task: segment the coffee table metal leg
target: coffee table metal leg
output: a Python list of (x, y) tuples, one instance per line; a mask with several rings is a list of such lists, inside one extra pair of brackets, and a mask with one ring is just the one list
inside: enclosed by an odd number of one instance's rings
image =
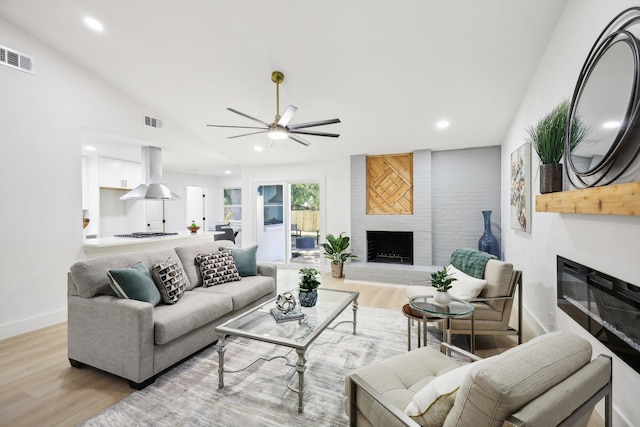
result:
[(357, 298), (353, 301), (352, 305), (353, 315), (353, 335), (356, 335), (357, 317), (358, 303)]
[(408, 340), (408, 351), (412, 350), (411, 349), (411, 325), (412, 321), (411, 318), (407, 317), (407, 325), (408, 336), (407, 334)]
[(217, 343), (215, 347), (218, 353), (219, 359), (218, 371), (219, 381), (218, 388), (224, 388), (224, 357), (226, 342), (225, 340), (226, 336), (225, 334), (218, 334), (218, 339)]
[(298, 412), (303, 414), (304, 407), (303, 403), (304, 391), (304, 373), (306, 369), (305, 349), (295, 349), (298, 357), (296, 368), (298, 375), (299, 384), (298, 385)]

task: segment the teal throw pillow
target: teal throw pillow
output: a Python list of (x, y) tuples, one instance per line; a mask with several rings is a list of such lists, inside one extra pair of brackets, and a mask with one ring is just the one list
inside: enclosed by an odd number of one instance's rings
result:
[(258, 275), (257, 270), (257, 252), (258, 246), (256, 245), (248, 248), (220, 248), (220, 250), (225, 249), (231, 249), (233, 258), (239, 273), (241, 277), (252, 276)]
[(150, 303), (155, 307), (161, 300), (161, 295), (153, 280), (150, 271), (142, 262), (138, 262), (134, 266), (123, 269), (112, 269), (107, 272), (109, 277), (111, 287), (119, 298), (133, 299)]

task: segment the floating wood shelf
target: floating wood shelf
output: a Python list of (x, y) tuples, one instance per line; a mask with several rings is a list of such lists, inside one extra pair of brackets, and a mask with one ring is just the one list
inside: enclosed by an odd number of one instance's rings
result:
[(640, 216), (640, 182), (629, 183), (612, 185), (554, 193), (544, 194), (536, 196), (536, 212), (544, 212), (575, 213), (584, 214), (598, 214)]

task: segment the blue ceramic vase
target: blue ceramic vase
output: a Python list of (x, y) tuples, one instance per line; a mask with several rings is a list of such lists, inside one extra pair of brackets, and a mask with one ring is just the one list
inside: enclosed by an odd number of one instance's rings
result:
[(489, 253), (496, 256), (500, 260), (500, 249), (498, 241), (492, 233), (491, 228), (491, 224), (490, 220), (492, 211), (482, 211), (484, 222), (484, 232), (480, 238), (478, 242), (478, 250)]
[(315, 306), (318, 298), (317, 289), (310, 290), (306, 290), (300, 289), (299, 292), (299, 302), (302, 307), (311, 307)]

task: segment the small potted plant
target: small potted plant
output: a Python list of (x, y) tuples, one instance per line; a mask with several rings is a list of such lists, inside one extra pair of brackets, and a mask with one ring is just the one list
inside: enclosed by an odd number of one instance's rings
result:
[(190, 224), (187, 228), (187, 229), (191, 231), (192, 234), (198, 233), (196, 232), (201, 228), (195, 223), (196, 222), (192, 220), (191, 226)]
[(443, 269), (438, 271), (431, 274), (431, 285), (437, 289), (436, 293), (434, 295), (434, 299), (437, 304), (442, 305), (447, 305), (451, 300), (451, 296), (448, 291), (452, 286), (452, 282), (457, 280), (457, 279), (448, 275), (446, 267), (443, 267)]
[(320, 274), (319, 271), (313, 268), (301, 268), (299, 271), (300, 276), (299, 291), (299, 297), (300, 305), (304, 307), (312, 307), (316, 304), (318, 295), (317, 294), (317, 288), (321, 284), (317, 277)]
[(346, 236), (343, 236), (344, 232), (336, 237), (331, 234), (327, 234), (326, 237), (327, 243), (323, 243), (322, 246), (325, 252), (324, 254), (326, 258), (331, 260), (332, 273), (332, 277), (337, 278), (342, 277), (344, 262), (349, 258), (354, 258), (357, 256), (344, 251), (349, 247), (349, 242), (350, 238)]
[[(540, 190), (541, 194), (562, 191), (562, 178), (563, 174), (561, 160), (564, 154), (569, 108), (569, 102), (564, 100), (534, 126), (529, 127), (527, 131), (530, 137), (529, 141), (535, 150), (540, 160)], [(589, 132), (589, 128), (576, 116), (572, 122), (572, 126), (570, 134), (570, 150), (572, 151), (579, 143), (583, 141)]]

